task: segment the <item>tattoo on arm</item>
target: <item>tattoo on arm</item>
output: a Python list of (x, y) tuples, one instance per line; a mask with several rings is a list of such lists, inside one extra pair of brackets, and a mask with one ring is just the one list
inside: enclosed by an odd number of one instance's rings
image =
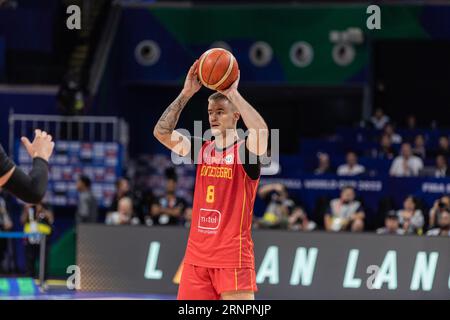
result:
[(164, 135), (171, 134), (175, 128), (179, 118), (181, 112), (187, 103), (189, 99), (181, 93), (169, 106), (164, 112), (156, 125), (156, 129), (159, 134)]

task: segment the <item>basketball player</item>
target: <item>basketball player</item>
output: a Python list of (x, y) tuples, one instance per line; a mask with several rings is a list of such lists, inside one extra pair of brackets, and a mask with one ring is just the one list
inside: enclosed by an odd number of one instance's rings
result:
[[(181, 112), (189, 100), (202, 86), (197, 77), (198, 60), (190, 69), (180, 94), (165, 111), (154, 128), (154, 136), (168, 148), (182, 156), (190, 156), (197, 164), (191, 226), (177, 298), (181, 300), (191, 300), (195, 299), (208, 300), (230, 299), (235, 300), (253, 300), (257, 291), (251, 230), (254, 201), (260, 176), (260, 162), (255, 160), (252, 165), (248, 159), (255, 159), (266, 152), (268, 140), (268, 128), (263, 118), (238, 92), (239, 78), (226, 90), (212, 94), (208, 100), (208, 114), (213, 140), (203, 141), (196, 137), (189, 138), (174, 130)], [(241, 116), (250, 133), (245, 140), (239, 138), (236, 129), (236, 124)]]
[(48, 179), (48, 161), (54, 149), (54, 143), (52, 140), (52, 136), (36, 128), (34, 142), (30, 142), (25, 136), (21, 139), (28, 153), (33, 159), (32, 169), (28, 174), (24, 173), (20, 168), (16, 167), (12, 160), (6, 154), (0, 144), (0, 187), (2, 187), (23, 201), (31, 204), (35, 204), (40, 202), (44, 196), (47, 189)]

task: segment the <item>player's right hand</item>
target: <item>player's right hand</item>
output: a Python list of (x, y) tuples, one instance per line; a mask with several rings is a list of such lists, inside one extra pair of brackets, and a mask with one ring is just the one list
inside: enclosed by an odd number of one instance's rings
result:
[(46, 132), (36, 128), (35, 132), (35, 136), (33, 142), (30, 142), (27, 137), (22, 137), (21, 140), (29, 155), (33, 158), (40, 157), (48, 162), (51, 155), (52, 155), (55, 143), (52, 140), (52, 136)]
[(189, 71), (186, 78), (182, 92), (182, 94), (188, 97), (192, 97), (201, 87), (202, 85), (198, 77), (198, 65), (199, 61), (197, 60), (196, 60), (189, 70)]

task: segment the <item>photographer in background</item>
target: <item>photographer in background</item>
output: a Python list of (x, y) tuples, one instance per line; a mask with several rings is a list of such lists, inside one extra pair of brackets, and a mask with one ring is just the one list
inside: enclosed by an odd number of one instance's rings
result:
[(311, 231), (316, 229), (317, 227), (316, 223), (308, 219), (308, 217), (306, 213), (302, 207), (298, 206), (296, 206), (288, 218), (288, 228), (289, 230), (298, 231)]
[(258, 191), (258, 196), (266, 202), (266, 208), (262, 217), (255, 222), (254, 227), (257, 228), (264, 228), (287, 229), (289, 224), (288, 218), (295, 205), (294, 201), (290, 199), (286, 187), (280, 183), (275, 183), (273, 184), (268, 184), (260, 187)]
[(430, 230), (425, 234), (428, 236), (450, 236), (450, 209), (446, 207), (442, 209), (437, 213), (437, 215), (438, 227)]
[(183, 219), (183, 215), (187, 206), (186, 201), (182, 198), (177, 196), (177, 176), (174, 168), (168, 168), (165, 173), (166, 179), (166, 188), (165, 192), (162, 196), (157, 198), (151, 207), (150, 215), (145, 218), (146, 225), (150, 226), (155, 225), (177, 225), (182, 223)]
[(429, 214), (429, 227), (430, 229), (435, 227), (437, 223), (437, 216), (440, 211), (450, 207), (450, 197), (449, 195), (445, 195), (438, 199), (434, 202), (434, 206), (430, 209)]

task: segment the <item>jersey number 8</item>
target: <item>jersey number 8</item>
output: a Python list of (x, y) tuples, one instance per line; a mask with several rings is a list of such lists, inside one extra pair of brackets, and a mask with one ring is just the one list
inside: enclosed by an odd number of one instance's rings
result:
[(213, 185), (209, 185), (207, 188), (206, 201), (208, 203), (213, 203), (214, 201), (214, 187)]

